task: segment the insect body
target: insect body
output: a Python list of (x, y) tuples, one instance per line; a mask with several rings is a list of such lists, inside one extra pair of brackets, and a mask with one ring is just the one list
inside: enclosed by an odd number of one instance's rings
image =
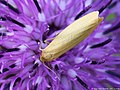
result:
[(53, 61), (54, 60), (60, 56), (65, 53), (69, 50), (76, 46), (77, 45), (93, 32), (103, 19), (104, 18), (100, 18), (99, 15), (98, 17), (99, 13), (98, 11), (93, 11), (95, 12), (92, 12), (75, 21), (67, 27), (59, 34), (55, 37), (53, 41), (44, 49), (42, 50), (42, 54), (40, 58), (40, 60), (44, 62), (45, 60), (45, 62), (49, 61)]

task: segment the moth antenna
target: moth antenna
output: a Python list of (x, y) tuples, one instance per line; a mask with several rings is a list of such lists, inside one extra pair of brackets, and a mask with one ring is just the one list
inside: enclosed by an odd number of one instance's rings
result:
[(56, 74), (54, 70), (53, 70), (43, 62), (43, 65), (48, 69), (54, 74), (55, 74), (55, 75), (58, 79), (59, 80), (60, 80), (59, 76)]

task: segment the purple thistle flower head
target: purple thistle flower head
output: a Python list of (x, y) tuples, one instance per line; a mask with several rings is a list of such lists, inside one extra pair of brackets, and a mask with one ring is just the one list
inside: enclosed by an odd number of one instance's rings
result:
[[(93, 90), (103, 88), (120, 88), (120, 76), (119, 72), (120, 72), (119, 68), (120, 62), (120, 47), (119, 42), (120, 42), (119, 38), (120, 30), (120, 14), (119, 9), (120, 1), (116, 0), (56, 0), (0, 0), (0, 89), (3, 90), (89, 90)], [(39, 48), (44, 48), (51, 42), (50, 38), (54, 38), (55, 36), (69, 25), (76, 20), (81, 17), (93, 11), (100, 11), (100, 16), (104, 17), (104, 20), (94, 32), (87, 38), (78, 45), (52, 62), (47, 63), (43, 63), (40, 61), (41, 49)]]

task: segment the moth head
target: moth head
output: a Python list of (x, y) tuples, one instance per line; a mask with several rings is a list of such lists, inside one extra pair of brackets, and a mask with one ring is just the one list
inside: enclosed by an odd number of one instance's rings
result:
[(40, 59), (42, 62), (48, 62), (53, 60), (54, 58), (53, 59), (53, 54), (52, 54), (48, 52), (42, 52), (42, 56), (41, 54)]

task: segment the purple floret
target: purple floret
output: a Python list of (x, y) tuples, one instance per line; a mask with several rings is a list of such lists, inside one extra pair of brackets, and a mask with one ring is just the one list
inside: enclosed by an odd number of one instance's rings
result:
[[(120, 2), (119, 0), (0, 0), (0, 90), (94, 90), (102, 88), (120, 88), (120, 76), (119, 72), (120, 62), (120, 44), (119, 46), (120, 38), (120, 14), (119, 10)], [(43, 63), (40, 61), (41, 49), (45, 48), (48, 44), (44, 41), (48, 39), (48, 42), (51, 42), (50, 38), (53, 38), (61, 31), (74, 21), (92, 11), (100, 11), (100, 17), (104, 17), (104, 20), (92, 34), (82, 42), (78, 45), (52, 62), (47, 63)]]

